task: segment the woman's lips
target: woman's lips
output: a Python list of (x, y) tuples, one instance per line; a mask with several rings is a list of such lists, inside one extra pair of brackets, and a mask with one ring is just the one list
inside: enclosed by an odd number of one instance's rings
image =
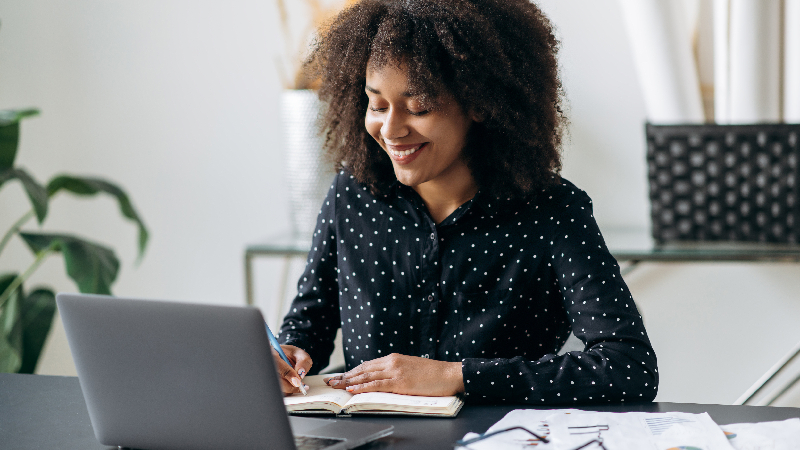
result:
[(420, 143), (422, 144), (402, 145), (387, 145), (387, 151), (394, 162), (401, 164), (407, 164), (411, 162), (426, 148), (428, 143)]

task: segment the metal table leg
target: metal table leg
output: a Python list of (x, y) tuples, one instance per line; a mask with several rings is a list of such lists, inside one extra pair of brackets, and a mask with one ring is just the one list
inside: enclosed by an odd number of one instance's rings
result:
[[(780, 360), (769, 370), (733, 404), (742, 405), (746, 404), (762, 390), (768, 382), (772, 380), (792, 362), (800, 353), (800, 342), (795, 347)], [(766, 405), (770, 405), (800, 380), (800, 374), (785, 386), (776, 394), (772, 396)]]

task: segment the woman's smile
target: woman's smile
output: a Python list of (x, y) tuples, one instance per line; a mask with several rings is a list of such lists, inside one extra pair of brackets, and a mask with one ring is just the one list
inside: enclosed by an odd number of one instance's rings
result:
[(393, 161), (399, 164), (408, 164), (414, 160), (421, 152), (427, 148), (428, 143), (405, 145), (392, 145), (387, 143), (386, 146), (387, 151)]

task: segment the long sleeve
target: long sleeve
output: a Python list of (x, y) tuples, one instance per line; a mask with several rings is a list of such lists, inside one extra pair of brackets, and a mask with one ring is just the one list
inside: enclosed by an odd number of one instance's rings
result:
[(553, 288), (560, 291), (572, 331), (587, 345), (584, 352), (572, 352), (559, 356), (549, 353), (536, 360), (527, 360), (523, 357), (484, 359), (464, 359), (463, 372), (468, 399), (480, 401), (519, 401), (537, 404), (556, 404), (635, 401), (651, 401), (657, 393), (658, 379), (656, 357), (648, 339), (642, 320), (630, 293), (620, 274), (618, 265), (607, 249), (592, 214), (591, 200), (573, 185), (564, 202), (545, 220), (550, 221), (550, 253), (547, 265), (553, 280)]
[(312, 375), (327, 366), (333, 349), (335, 336), (340, 324), (337, 273), (337, 245), (335, 231), (335, 213), (337, 176), (323, 203), (317, 222), (305, 270), (298, 282), (298, 292), (281, 327), (279, 339), (281, 343), (296, 346), (308, 352), (313, 362)]

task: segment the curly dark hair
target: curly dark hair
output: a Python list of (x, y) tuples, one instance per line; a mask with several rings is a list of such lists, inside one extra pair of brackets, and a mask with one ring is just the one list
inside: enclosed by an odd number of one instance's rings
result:
[(396, 180), (390, 159), (364, 128), (364, 118), (368, 102), (365, 90), (367, 66), (382, 67), (386, 64), (406, 64), (411, 92), (435, 100), (440, 92), (449, 92), (465, 111), (483, 119), (471, 127), (463, 154), (479, 188), (498, 197), (523, 197), (558, 181), (561, 168), (561, 144), (566, 118), (562, 110), (562, 90), (556, 56), (559, 44), (549, 21), (537, 6), (526, 0), (362, 0), (339, 14), (319, 36), (306, 63), (306, 69), (321, 80), (319, 96), (324, 106), (320, 124), (329, 158), (376, 193), (383, 193)]

